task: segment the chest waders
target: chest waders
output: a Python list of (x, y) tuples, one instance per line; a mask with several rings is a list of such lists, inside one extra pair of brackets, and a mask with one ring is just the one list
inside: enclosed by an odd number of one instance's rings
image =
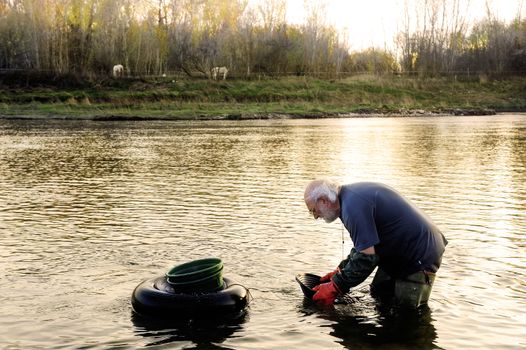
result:
[(419, 271), (403, 278), (392, 279), (386, 272), (379, 268), (378, 269), (371, 284), (371, 293), (372, 295), (381, 299), (390, 298), (394, 298), (395, 303), (409, 307), (416, 308), (427, 303), (429, 299), (435, 278), (435, 274), (430, 272), (423, 271)]

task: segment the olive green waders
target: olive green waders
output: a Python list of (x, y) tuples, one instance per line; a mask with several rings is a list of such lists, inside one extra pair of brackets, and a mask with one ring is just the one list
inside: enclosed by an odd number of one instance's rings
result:
[(393, 279), (384, 271), (378, 267), (378, 269), (371, 284), (371, 293), (374, 297), (385, 298), (393, 298), (396, 303), (404, 306), (416, 308), (427, 303), (429, 299), (435, 277), (434, 273), (423, 271), (416, 272), (403, 278)]

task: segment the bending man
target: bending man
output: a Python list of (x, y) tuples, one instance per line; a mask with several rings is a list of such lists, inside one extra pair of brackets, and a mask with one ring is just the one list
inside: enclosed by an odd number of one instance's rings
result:
[(340, 186), (325, 180), (315, 180), (307, 185), (304, 196), (306, 206), (315, 219), (322, 218), (327, 222), (331, 222), (339, 218), (349, 232), (354, 246), (347, 259), (343, 260), (336, 269), (322, 277), (319, 285), (313, 289), (318, 292), (312, 297), (315, 302), (326, 305), (333, 304), (338, 295), (347, 293), (351, 288), (363, 282), (373, 271), (378, 266), (376, 273), (371, 284), (372, 296), (394, 298), (396, 302), (414, 307), (425, 304), (429, 298), (435, 275), (439, 268), (447, 241), (431, 219), (392, 188), (379, 183), (366, 182)]

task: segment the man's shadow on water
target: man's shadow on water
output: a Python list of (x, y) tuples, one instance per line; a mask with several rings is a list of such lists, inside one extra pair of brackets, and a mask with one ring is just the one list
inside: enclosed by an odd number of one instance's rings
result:
[(235, 332), (243, 329), (243, 324), (249, 319), (246, 311), (238, 314), (221, 317), (204, 317), (188, 319), (158, 319), (142, 316), (132, 311), (131, 319), (135, 329), (135, 334), (151, 340), (146, 346), (152, 346), (178, 342), (190, 341), (195, 344), (191, 349), (231, 349), (217, 344), (223, 342), (234, 334)]
[(390, 302), (378, 302), (368, 295), (360, 295), (362, 296), (345, 299), (333, 307), (321, 308), (308, 299), (304, 300), (299, 310), (307, 315), (314, 314), (318, 317), (331, 321), (332, 330), (329, 334), (341, 340), (336, 341), (348, 349), (368, 349), (372, 348), (385, 349), (441, 349), (435, 343), (437, 336), (436, 330), (433, 324), (432, 313), (429, 307), (425, 305), (417, 309), (402, 308)]

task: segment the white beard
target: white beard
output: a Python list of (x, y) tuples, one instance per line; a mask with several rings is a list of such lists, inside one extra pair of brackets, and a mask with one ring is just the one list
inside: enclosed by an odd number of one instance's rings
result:
[(337, 211), (332, 211), (328, 209), (324, 208), (320, 208), (319, 211), (320, 215), (324, 220), (327, 223), (331, 223), (337, 219), (338, 218), (338, 214)]
[(333, 217), (324, 218), (324, 221), (327, 223), (331, 223), (337, 219), (339, 217), (335, 216)]

